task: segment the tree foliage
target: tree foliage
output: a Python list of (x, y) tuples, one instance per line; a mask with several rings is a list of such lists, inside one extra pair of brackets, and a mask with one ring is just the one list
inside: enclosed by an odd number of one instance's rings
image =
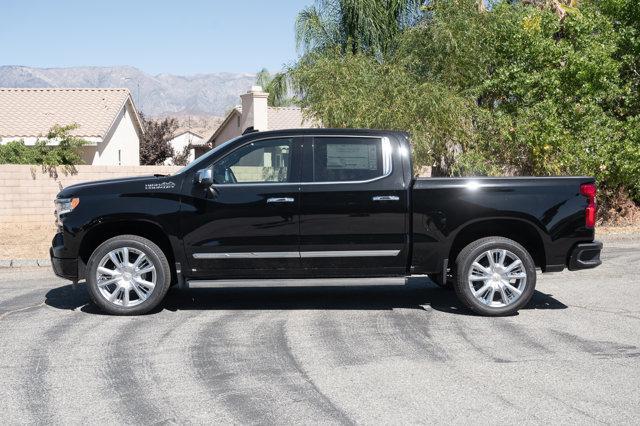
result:
[(361, 53), (368, 53), (378, 57), (391, 50), (398, 34), (405, 28), (416, 22), (421, 1), (417, 0), (317, 0), (315, 4), (303, 9), (299, 14), (296, 21), (296, 42), (299, 48), (305, 52), (331, 50), (337, 48), (352, 54)]
[(473, 106), (469, 100), (459, 95), (437, 81), (418, 81), (401, 66), (393, 62), (380, 63), (368, 55), (357, 53), (327, 55), (326, 53), (309, 56), (292, 71), (292, 76), (305, 90), (300, 103), (327, 127), (352, 127), (392, 129), (411, 132), (414, 145), (415, 156), (420, 164), (431, 164), (437, 157), (444, 171), (452, 166), (454, 153), (457, 147), (465, 144), (472, 138), (471, 131), (472, 124), (470, 110)]
[(174, 134), (178, 127), (178, 121), (174, 118), (167, 118), (160, 120), (147, 119), (142, 113), (140, 116), (144, 131), (140, 143), (140, 164), (145, 165), (158, 165), (163, 164), (166, 159), (173, 157), (174, 151), (169, 142), (174, 136)]
[(172, 160), (173, 165), (185, 166), (189, 163), (190, 153), (190, 152), (193, 147), (189, 144), (183, 148), (181, 152), (177, 153), (174, 153), (173, 158), (173, 162)]
[[(623, 190), (640, 201), (640, 6), (638, 0), (610, 0), (494, 1), (487, 7), (476, 0), (431, 0), (420, 7), (421, 18), (412, 24), (396, 23), (396, 30), (385, 33), (391, 41), (371, 48), (361, 40), (373, 40), (365, 28), (341, 26), (343, 22), (354, 18), (341, 15), (343, 9), (334, 5), (346, 2), (320, 2), (316, 22), (332, 22), (325, 28), (355, 28), (355, 32), (338, 42), (324, 43), (321, 36), (329, 30), (315, 31), (304, 55), (289, 71), (300, 91), (301, 103), (308, 113), (329, 126), (390, 128), (410, 131), (417, 156), (417, 165), (434, 165), (436, 174), (595, 175), (608, 196)], [(305, 9), (299, 19), (310, 20), (309, 12)], [(354, 48), (344, 40), (360, 40)], [(303, 31), (300, 38), (305, 41), (308, 37)]]
[(39, 138), (33, 146), (26, 145), (23, 140), (12, 141), (0, 146), (0, 164), (34, 164), (48, 166), (71, 166), (81, 164), (82, 160), (79, 152), (79, 148), (88, 142), (85, 140), (71, 135), (72, 131), (79, 127), (75, 124), (63, 126), (57, 125), (52, 127), (44, 138)]
[(290, 81), (286, 73), (277, 73), (272, 75), (266, 68), (261, 69), (256, 76), (256, 84), (260, 85), (269, 95), (268, 98), (268, 105), (274, 107), (282, 107), (289, 106), (294, 104), (294, 100), (291, 96)]

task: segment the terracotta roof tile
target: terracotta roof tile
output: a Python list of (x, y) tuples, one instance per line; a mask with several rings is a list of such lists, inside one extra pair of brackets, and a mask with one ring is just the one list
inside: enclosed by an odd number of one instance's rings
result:
[(305, 128), (320, 127), (314, 120), (304, 120), (302, 110), (298, 107), (268, 107), (267, 114), (268, 126), (268, 130), (276, 130), (296, 128)]
[(54, 124), (67, 125), (75, 123), (79, 126), (72, 134), (83, 137), (104, 137), (108, 131), (130, 95), (128, 89), (70, 89), (54, 88), (28, 89), (0, 88), (0, 137), (28, 137), (45, 135)]

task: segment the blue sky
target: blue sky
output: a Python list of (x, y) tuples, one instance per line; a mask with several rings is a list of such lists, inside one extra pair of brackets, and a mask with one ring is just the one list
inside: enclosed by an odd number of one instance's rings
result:
[[(311, 4), (312, 0), (262, 0), (209, 1), (201, 0), (144, 1), (128, 0), (0, 0), (0, 65), (24, 65), (38, 67), (50, 67), (131, 65), (153, 74), (166, 73), (185, 75), (215, 72), (255, 72), (264, 66), (275, 71), (296, 58), (294, 30), (295, 15), (306, 5)], [(245, 28), (256, 28), (252, 32)]]

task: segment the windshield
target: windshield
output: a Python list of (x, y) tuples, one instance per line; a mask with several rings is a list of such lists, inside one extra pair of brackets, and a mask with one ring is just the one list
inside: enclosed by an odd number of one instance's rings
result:
[(214, 155), (219, 151), (237, 140), (243, 136), (238, 136), (227, 141), (219, 145), (211, 150), (205, 154), (196, 159), (179, 170), (175, 174), (180, 174), (185, 172), (193, 168), (197, 169), (201, 164), (206, 163), (209, 158)]

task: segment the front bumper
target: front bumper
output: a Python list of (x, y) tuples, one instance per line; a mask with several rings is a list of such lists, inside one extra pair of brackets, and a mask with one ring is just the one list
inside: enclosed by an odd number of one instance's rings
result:
[(57, 276), (76, 282), (80, 279), (80, 263), (78, 258), (73, 256), (75, 253), (70, 252), (64, 243), (63, 233), (59, 232), (54, 237), (49, 251), (51, 263), (53, 271)]
[(50, 255), (51, 263), (54, 273), (58, 276), (75, 282), (79, 280), (78, 271), (78, 259), (74, 258), (60, 258), (54, 257), (52, 248), (50, 248)]
[(572, 251), (569, 258), (568, 269), (572, 271), (576, 270), (594, 268), (598, 266), (602, 263), (600, 257), (603, 246), (602, 242), (596, 241), (590, 243), (580, 243), (575, 246)]

